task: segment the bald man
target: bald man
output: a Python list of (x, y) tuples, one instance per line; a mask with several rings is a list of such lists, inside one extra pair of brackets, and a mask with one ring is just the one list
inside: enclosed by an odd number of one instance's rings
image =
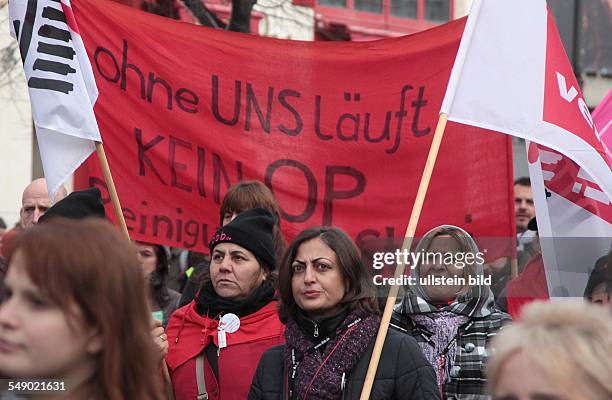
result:
[[(24, 190), (22, 196), (22, 206), (20, 210), (20, 219), (19, 224), (21, 228), (25, 229), (30, 227), (37, 223), (40, 217), (51, 207), (52, 203), (49, 199), (46, 181), (44, 178), (39, 178), (31, 182)], [(54, 201), (55, 203), (66, 196), (66, 189), (62, 186), (56, 193)]]

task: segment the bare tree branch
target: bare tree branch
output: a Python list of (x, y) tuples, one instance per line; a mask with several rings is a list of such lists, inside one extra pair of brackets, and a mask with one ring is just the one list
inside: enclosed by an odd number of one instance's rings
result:
[(201, 25), (216, 28), (226, 29), (226, 24), (207, 8), (204, 4), (202, 0), (181, 0), (184, 6), (190, 11), (193, 16)]
[(231, 31), (241, 32), (246, 33), (250, 33), (250, 22), (252, 10), (254, 5), (256, 4), (257, 0), (232, 0), (232, 11), (229, 25), (227, 29)]
[[(8, 86), (12, 86), (14, 81), (20, 72), (19, 66), (20, 68), (21, 61), (19, 57), (18, 46), (17, 42), (14, 40), (10, 40), (9, 43), (0, 49), (0, 89)], [(3, 9), (7, 6), (8, 2), (4, 0), (0, 0), (0, 9)], [(0, 23), (4, 26), (8, 25), (8, 18), (0, 18)]]

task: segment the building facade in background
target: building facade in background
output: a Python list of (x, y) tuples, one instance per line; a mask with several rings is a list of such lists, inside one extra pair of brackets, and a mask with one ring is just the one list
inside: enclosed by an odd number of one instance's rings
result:
[(309, 2), (316, 11), (316, 37), (320, 40), (372, 40), (409, 34), (425, 30), (465, 15), (465, 0), (294, 0), (294, 2)]
[(28, 94), (21, 61), (17, 56), (17, 48), (9, 34), (7, 2), (0, 0), (0, 166), (0, 215), (10, 227), (18, 221), (22, 190), (30, 181), (33, 174), (33, 124)]

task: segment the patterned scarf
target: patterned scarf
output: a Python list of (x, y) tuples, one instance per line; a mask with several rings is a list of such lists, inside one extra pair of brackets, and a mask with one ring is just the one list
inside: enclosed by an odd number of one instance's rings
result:
[[(418, 284), (406, 287), (406, 293), (401, 303), (394, 308), (396, 312), (406, 315), (447, 311), (459, 315), (463, 315), (470, 318), (481, 318), (489, 316), (494, 310), (494, 296), (489, 286), (483, 284), (470, 286), (466, 293), (458, 295), (451, 303), (440, 308), (429, 302), (429, 298), (424, 287), (419, 284), (418, 266), (412, 269), (411, 275)], [(424, 237), (431, 236), (442, 228), (451, 229), (462, 233), (466, 238), (470, 247), (469, 252), (475, 254), (480, 252), (474, 240), (462, 229), (458, 227), (449, 225), (443, 225), (433, 229), (426, 233)], [(475, 276), (482, 276), (484, 272), (482, 264), (478, 263), (474, 265)], [(424, 246), (426, 241), (422, 239), (416, 246), (415, 253), (429, 250)]]
[(446, 311), (445, 312), (422, 314), (418, 314), (411, 316), (414, 322), (424, 327), (432, 334), (428, 342), (418, 342), (426, 358), (434, 368), (436, 373), (436, 382), (441, 383), (441, 377), (446, 382), (450, 382), (450, 373), (455, 362), (457, 346), (451, 346), (445, 356), (445, 370), (443, 376), (440, 376), (439, 359), (440, 355), (446, 347), (456, 335), (459, 327), (469, 320), (466, 316), (459, 315)]
[[(434, 367), (438, 379), (437, 383), (441, 383), (440, 370), (438, 366), (438, 356), (455, 336), (460, 326), (471, 320), (484, 318), (492, 314), (495, 306), (493, 293), (488, 285), (476, 285), (469, 287), (466, 293), (458, 295), (451, 303), (440, 307), (431, 302), (424, 287), (419, 284), (419, 267), (413, 268), (411, 274), (418, 284), (407, 287), (405, 295), (400, 304), (394, 307), (395, 312), (408, 317), (422, 330), (426, 331), (430, 335), (427, 343), (419, 342), (425, 356)], [(444, 225), (428, 231), (424, 237), (432, 236), (442, 228), (450, 229), (461, 233), (469, 243), (471, 253), (476, 254), (479, 250), (474, 240), (461, 228), (449, 225)], [(454, 364), (457, 352), (457, 343), (448, 350), (446, 357), (444, 378), (446, 382), (450, 381), (450, 372)], [(477, 276), (483, 276), (483, 264), (476, 264), (474, 269)], [(417, 245), (415, 252), (425, 251), (425, 240), (421, 240)]]
[(343, 321), (322, 350), (311, 350), (317, 343), (304, 334), (294, 319), (289, 319), (285, 332), (286, 344), (284, 356), (285, 366), (291, 377), (294, 363), (293, 356), (299, 365), (293, 380), (293, 390), (294, 398), (300, 400), (304, 398), (320, 400), (328, 400), (339, 399), (342, 391), (341, 387), (343, 374), (348, 374), (360, 359), (376, 335), (380, 324), (380, 317), (376, 315), (361, 315), (353, 310)]

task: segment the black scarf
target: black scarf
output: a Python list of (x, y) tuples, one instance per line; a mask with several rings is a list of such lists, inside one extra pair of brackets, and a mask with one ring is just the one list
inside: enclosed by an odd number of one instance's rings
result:
[(233, 313), (240, 318), (254, 313), (266, 305), (274, 299), (275, 289), (269, 282), (264, 281), (261, 286), (254, 290), (246, 299), (240, 300), (234, 300), (222, 298), (215, 292), (211, 282), (209, 281), (201, 289), (196, 299), (196, 307), (198, 314), (203, 315), (215, 316), (219, 314)]

